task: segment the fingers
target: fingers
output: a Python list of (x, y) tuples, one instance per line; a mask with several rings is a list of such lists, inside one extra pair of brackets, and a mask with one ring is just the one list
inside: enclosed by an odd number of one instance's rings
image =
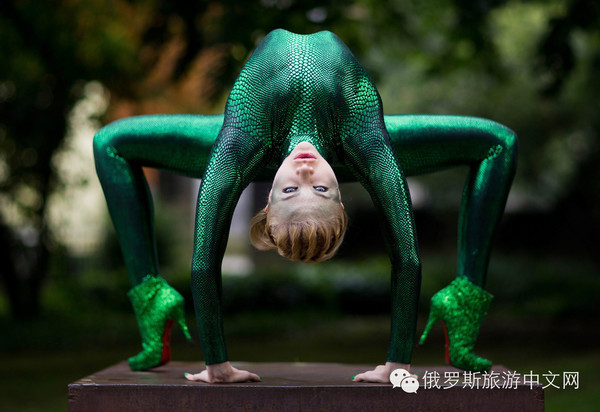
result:
[(185, 373), (184, 375), (187, 380), (194, 381), (198, 381), (208, 383), (230, 383), (253, 382), (260, 382), (262, 379), (258, 375), (244, 370), (240, 370), (232, 368), (231, 372), (225, 376), (220, 376), (217, 378), (213, 376), (210, 376), (208, 370), (205, 370), (197, 374)]
[(353, 379), (354, 382), (363, 382), (384, 383), (390, 383), (389, 378), (390, 377), (380, 371), (374, 370), (373, 371), (369, 371), (356, 375)]
[(203, 372), (196, 374), (186, 373), (184, 374), (185, 378), (191, 381), (201, 381), (209, 383), (208, 373), (205, 369)]
[(252, 381), (261, 381), (261, 378), (256, 374), (243, 370), (239, 370), (232, 367), (231, 369), (231, 373), (226, 379), (219, 382), (220, 383), (245, 382)]
[(244, 381), (252, 381), (259, 382), (262, 380), (259, 375), (253, 373), (247, 372), (248, 375), (246, 380)]
[(390, 383), (390, 379), (389, 377), (390, 373), (389, 369), (389, 365), (381, 365), (377, 366), (374, 370), (369, 371), (356, 375), (353, 379), (353, 381), (358, 382), (388, 383)]
[(360, 374), (358, 374), (353, 377), (352, 381), (356, 382), (360, 382), (364, 381), (364, 373)]

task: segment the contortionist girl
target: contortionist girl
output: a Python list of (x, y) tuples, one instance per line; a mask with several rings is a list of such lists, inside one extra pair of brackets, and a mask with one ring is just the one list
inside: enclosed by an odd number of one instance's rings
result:
[(343, 240), (347, 219), (337, 181), (359, 181), (369, 193), (379, 215), (391, 266), (391, 323), (389, 348), (385, 363), (354, 377), (355, 381), (388, 382), (391, 371), (398, 368), (409, 369), (414, 346), (421, 268), (410, 198), (405, 176), (426, 173), (464, 164), (470, 167), (460, 210), (458, 268), (456, 279), (432, 297), (430, 317), (421, 341), (426, 337), (436, 319), (444, 321), (447, 330), (449, 361), (458, 368), (481, 371), (491, 368), (491, 362), (476, 355), (473, 350), (482, 320), (493, 298), (484, 289), (493, 232), (503, 211), (516, 165), (516, 135), (496, 122), (472, 117), (415, 115), (383, 115), (381, 99), (370, 77), (342, 41), (330, 32), (301, 35), (277, 29), (264, 38), (242, 70), (233, 87), (222, 116), (184, 115), (157, 115), (128, 118), (110, 124), (98, 132), (93, 142), (97, 170), (121, 245), (132, 287), (129, 293), (141, 331), (143, 351), (128, 360), (132, 370), (146, 370), (170, 361), (169, 331), (175, 319), (189, 338), (183, 311), (183, 297), (160, 277), (157, 263), (151, 197), (141, 167), (154, 167), (202, 179), (197, 204), (191, 285), (206, 370), (186, 375), (188, 379), (209, 382), (235, 382), (261, 379), (256, 374), (234, 368), (229, 361), (224, 338), (221, 302), (221, 265), (233, 212), (242, 190), (252, 181), (274, 179), (266, 206), (251, 222), (251, 242), (260, 249), (272, 249), (295, 261), (316, 262), (331, 258)]

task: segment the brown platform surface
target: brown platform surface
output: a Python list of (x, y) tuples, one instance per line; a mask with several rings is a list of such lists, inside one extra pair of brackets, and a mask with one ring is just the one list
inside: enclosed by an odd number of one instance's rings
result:
[[(420, 386), (416, 393), (408, 393), (399, 387), (394, 388), (391, 384), (357, 383), (351, 381), (353, 375), (372, 369), (373, 366), (321, 363), (255, 363), (233, 362), (234, 367), (248, 370), (261, 376), (262, 382), (227, 384), (209, 384), (189, 381), (184, 378), (185, 372), (198, 373), (205, 367), (201, 362), (173, 362), (150, 371), (132, 372), (125, 361), (69, 384), (68, 390), (70, 411), (180, 411), (186, 408), (196, 411), (206, 410), (215, 411), (363, 411), (371, 409), (379, 411), (398, 410), (423, 411), (443, 410), (504, 411), (544, 411), (544, 396), (541, 384), (524, 384), (522, 375), (518, 385), (511, 384), (504, 388), (510, 370), (500, 365), (494, 366), (491, 372), (496, 372), (493, 386), (484, 382), (483, 374), (479, 374), (479, 388), (469, 386), (468, 376), (458, 369), (447, 366), (413, 366), (410, 371), (418, 375)], [(439, 388), (434, 388), (431, 381), (425, 382), (423, 376), (437, 372), (440, 376)], [(445, 377), (447, 372), (458, 372), (459, 380), (453, 387)]]

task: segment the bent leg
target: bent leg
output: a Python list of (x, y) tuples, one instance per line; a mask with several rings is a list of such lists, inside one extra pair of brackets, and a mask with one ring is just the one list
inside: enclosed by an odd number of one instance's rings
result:
[(94, 153), (98, 175), (104, 191), (109, 211), (117, 233), (132, 287), (128, 294), (134, 309), (142, 340), (142, 351), (128, 360), (131, 370), (145, 370), (168, 362), (171, 358), (169, 341), (172, 319), (178, 322), (187, 338), (191, 339), (185, 322), (183, 297), (159, 276), (152, 208), (152, 199), (142, 170), (143, 166), (155, 167), (194, 177), (200, 177), (204, 171), (211, 148), (222, 123), (222, 116), (162, 116), (134, 117), (115, 122), (100, 130), (94, 138)]
[(223, 116), (177, 115), (157, 115), (135, 117), (117, 121), (101, 129), (94, 138), (94, 153), (97, 173), (105, 194), (108, 207), (121, 247), (132, 286), (140, 284), (146, 275), (158, 276), (158, 267), (154, 226), (152, 199), (142, 170), (143, 166), (159, 168), (192, 177), (202, 177), (212, 146), (222, 124)]
[(384, 120), (402, 167), (407, 176), (427, 173), (461, 165), (469, 166), (469, 172), (463, 193), (460, 209), (458, 239), (458, 275), (466, 277), (474, 284), (484, 288), (492, 241), (497, 224), (503, 212), (516, 167), (517, 149), (517, 139), (515, 133), (509, 129), (493, 121), (478, 118), (453, 116), (403, 115), (387, 115)]

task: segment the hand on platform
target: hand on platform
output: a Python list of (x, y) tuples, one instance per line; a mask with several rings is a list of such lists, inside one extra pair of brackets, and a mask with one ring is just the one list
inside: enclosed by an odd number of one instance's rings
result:
[(410, 364), (405, 364), (393, 362), (386, 362), (386, 364), (377, 366), (374, 370), (369, 371), (356, 375), (352, 381), (359, 382), (389, 383), (390, 383), (390, 376), (393, 371), (400, 368), (409, 371), (410, 369)]
[(232, 366), (229, 361), (217, 364), (207, 365), (207, 369), (197, 374), (192, 374), (186, 373), (185, 378), (191, 381), (202, 381), (208, 383), (229, 383), (253, 381), (261, 381), (261, 378), (257, 375), (244, 370), (239, 370)]

